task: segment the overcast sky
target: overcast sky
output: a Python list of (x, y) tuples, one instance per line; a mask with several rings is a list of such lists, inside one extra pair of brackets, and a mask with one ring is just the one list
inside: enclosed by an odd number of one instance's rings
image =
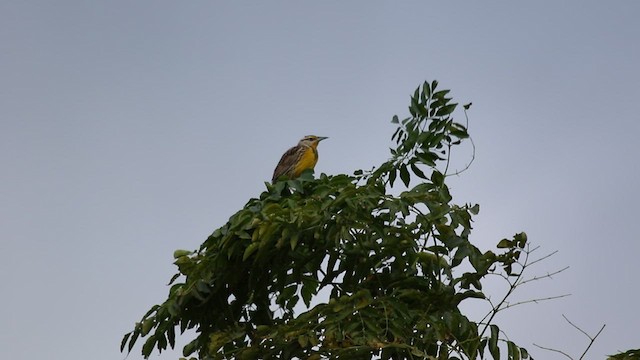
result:
[[(589, 340), (563, 320), (562, 313), (592, 335), (607, 324), (587, 358), (598, 359), (617, 351), (640, 347), (638, 297), (639, 253), (640, 153), (638, 103), (640, 96), (640, 1), (569, 1), (433, 3), (413, 1), (235, 2), (157, 1), (3, 1), (0, 5), (0, 268), (3, 279), (0, 301), (0, 359), (121, 359), (119, 340), (151, 306), (166, 299), (168, 279), (176, 272), (171, 253), (176, 249), (194, 249), (252, 197), (259, 196), (282, 153), (307, 133), (331, 137), (322, 143), (316, 172), (335, 174), (367, 169), (388, 159), (393, 115), (406, 116), (410, 93), (423, 81), (437, 79), (461, 103), (472, 102), (469, 127), (477, 148), (476, 161), (462, 176), (449, 179), (455, 203), (480, 203), (471, 240), (482, 249), (489, 250), (501, 239), (525, 230), (541, 255), (558, 250), (558, 254), (530, 270), (540, 276), (568, 265), (570, 269), (546, 281), (535, 282), (514, 297), (514, 301), (572, 293), (565, 299), (513, 308), (495, 319), (511, 340), (529, 349), (537, 359), (563, 359), (559, 355), (534, 348), (533, 343), (560, 349), (578, 358)], [(180, 349), (151, 359), (177, 359)], [(470, 155), (465, 147), (456, 154), (462, 163)], [(140, 359), (140, 346), (127, 359)]]

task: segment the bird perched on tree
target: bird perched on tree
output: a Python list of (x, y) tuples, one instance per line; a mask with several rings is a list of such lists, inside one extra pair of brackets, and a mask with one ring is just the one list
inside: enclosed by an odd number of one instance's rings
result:
[(314, 168), (318, 160), (318, 154), (317, 147), (320, 141), (328, 138), (326, 137), (308, 135), (301, 139), (297, 145), (286, 151), (283, 155), (274, 171), (272, 181), (275, 183), (279, 177), (284, 175), (291, 179), (298, 177), (305, 170)]

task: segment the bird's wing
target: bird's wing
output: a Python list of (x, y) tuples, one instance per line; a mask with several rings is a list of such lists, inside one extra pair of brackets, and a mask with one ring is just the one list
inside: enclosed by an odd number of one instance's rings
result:
[(272, 182), (274, 182), (281, 176), (290, 172), (296, 164), (297, 158), (296, 154), (300, 146), (294, 146), (286, 151), (281, 158), (279, 162), (274, 171), (273, 175)]

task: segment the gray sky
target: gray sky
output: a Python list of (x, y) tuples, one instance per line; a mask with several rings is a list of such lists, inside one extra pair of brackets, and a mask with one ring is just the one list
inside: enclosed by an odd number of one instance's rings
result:
[[(172, 263), (173, 249), (194, 249), (244, 203), (262, 191), (282, 153), (307, 133), (331, 137), (320, 145), (320, 160), (315, 171), (336, 174), (373, 166), (387, 159), (393, 127), (389, 122), (394, 113), (406, 117), (409, 94), (424, 80), (437, 79), (461, 103), (473, 102), (469, 126), (478, 151), (472, 169), (450, 182), (455, 203), (481, 203), (471, 240), (485, 250), (517, 232), (525, 230), (541, 254), (559, 250), (558, 254), (531, 270), (540, 276), (568, 265), (572, 268), (549, 281), (535, 282), (513, 298), (517, 300), (571, 293), (571, 298), (514, 308), (496, 318), (512, 340), (527, 348), (539, 359), (563, 358), (533, 347), (532, 343), (557, 348), (579, 357), (589, 340), (562, 320), (562, 313), (592, 335), (606, 322), (606, 329), (593, 346), (589, 359), (640, 346), (637, 277), (640, 272), (638, 232), (634, 227), (640, 215), (639, 121), (635, 104), (640, 96), (640, 2), (600, 1), (475, 2), (448, 4), (417, 2), (247, 2), (117, 1), (7, 1), (0, 3), (0, 243), (2, 283), (0, 302), (0, 359), (123, 359), (118, 349), (121, 338), (149, 307), (166, 299), (168, 279), (176, 270)], [(151, 358), (176, 359), (181, 349)], [(128, 359), (140, 359), (138, 346)], [(457, 154), (464, 163), (468, 148)]]

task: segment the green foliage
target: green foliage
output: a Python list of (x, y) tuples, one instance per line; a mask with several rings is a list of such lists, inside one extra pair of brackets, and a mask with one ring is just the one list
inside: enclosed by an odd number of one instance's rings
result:
[[(512, 359), (529, 358), (526, 350), (500, 338), (498, 325), (473, 322), (458, 309), (461, 302), (485, 298), (481, 283), (487, 275), (496, 271), (508, 275), (527, 242), (524, 233), (500, 242), (496, 251), (481, 251), (469, 241), (472, 218), (479, 210), (478, 205), (454, 205), (446, 181), (450, 149), (468, 138), (467, 128), (450, 117), (457, 106), (448, 96), (450, 90), (439, 90), (435, 81), (416, 88), (409, 107), (410, 117), (401, 120), (396, 116), (392, 121), (397, 127), (390, 159), (371, 171), (358, 170), (352, 175), (321, 176), (315, 180), (310, 171), (295, 179), (269, 184), (259, 198), (253, 198), (205, 241), (197, 251), (178, 250), (173, 254), (179, 271), (171, 280), (168, 298), (161, 304), (153, 306), (124, 338), (121, 347), (129, 352), (140, 338), (146, 338), (142, 348), (143, 357), (174, 346), (176, 333), (195, 328), (198, 336), (183, 348), (184, 357), (197, 356), (201, 359), (323, 358), (350, 359), (419, 359), (451, 359), (483, 357), (486, 349), (497, 360), (502, 349)], [(400, 190), (397, 178), (405, 186)]]
[(639, 360), (640, 358), (640, 349), (632, 349), (634, 350), (629, 350), (623, 353), (621, 353), (614, 355), (610, 355), (607, 360)]

